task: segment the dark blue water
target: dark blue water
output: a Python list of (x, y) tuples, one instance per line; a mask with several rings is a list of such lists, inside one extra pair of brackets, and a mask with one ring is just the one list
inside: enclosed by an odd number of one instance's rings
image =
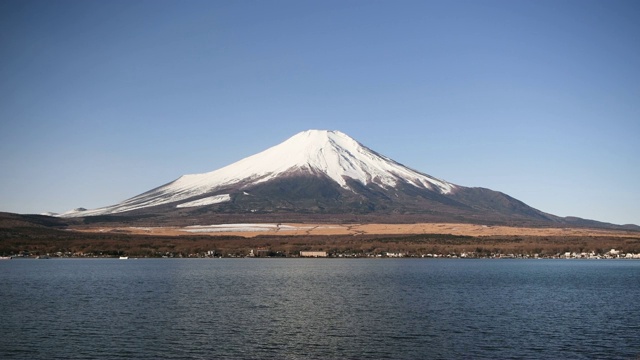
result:
[(446, 260), (240, 259), (179, 260), (175, 259), (114, 260), (108, 259), (49, 259), (0, 261), (0, 359), (367, 359), (430, 359), (583, 358), (638, 359), (640, 352), (640, 261), (516, 260)]

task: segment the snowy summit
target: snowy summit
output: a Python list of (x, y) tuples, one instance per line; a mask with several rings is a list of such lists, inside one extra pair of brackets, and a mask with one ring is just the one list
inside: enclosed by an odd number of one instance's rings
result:
[(350, 189), (345, 178), (350, 178), (358, 181), (364, 185), (375, 183), (384, 187), (392, 187), (402, 180), (407, 181), (415, 186), (437, 190), (442, 193), (449, 193), (454, 186), (444, 181), (439, 180), (406, 167), (367, 148), (340, 131), (309, 130), (297, 134), (282, 143), (257, 154), (215, 171), (203, 174), (186, 175), (166, 186), (178, 191), (209, 190), (218, 186), (247, 181), (253, 184), (264, 182), (287, 173), (300, 171), (326, 175), (346, 189)]

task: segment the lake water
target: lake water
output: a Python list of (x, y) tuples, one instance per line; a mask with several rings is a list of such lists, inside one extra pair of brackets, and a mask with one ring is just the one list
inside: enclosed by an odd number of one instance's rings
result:
[(285, 259), (74, 259), (20, 260), (0, 261), (0, 359), (401, 359), (432, 359), (581, 358), (640, 359), (640, 261), (606, 260), (592, 261), (566, 260)]

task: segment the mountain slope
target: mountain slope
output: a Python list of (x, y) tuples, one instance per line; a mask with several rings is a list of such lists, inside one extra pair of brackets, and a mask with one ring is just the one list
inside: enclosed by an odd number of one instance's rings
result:
[[(348, 179), (355, 180), (364, 185), (374, 184), (386, 188), (395, 186), (401, 182), (407, 182), (417, 187), (433, 190), (442, 193), (448, 193), (455, 189), (454, 185), (408, 168), (365, 147), (343, 133), (336, 131), (309, 130), (295, 135), (284, 142), (255, 155), (251, 156), (218, 170), (202, 174), (185, 175), (172, 182), (127, 200), (119, 204), (99, 209), (84, 211), (75, 211), (65, 216), (82, 216), (118, 213), (176, 202), (215, 192), (220, 189), (229, 188), (245, 188), (291, 174), (325, 175), (345, 189), (352, 190), (347, 183)], [(212, 198), (212, 203), (216, 201), (222, 202), (225, 198)]]
[(426, 220), (505, 223), (547, 222), (563, 222), (560, 218), (544, 213), (502, 193), (487, 189), (471, 188), (453, 184), (409, 168), (364, 146), (343, 133), (336, 131), (309, 130), (297, 134), (278, 145), (217, 170), (202, 174), (185, 175), (174, 181), (114, 205), (98, 209), (74, 211), (61, 215), (67, 217), (82, 217), (103, 215), (157, 215), (165, 219), (202, 217), (206, 218), (218, 214), (317, 214), (371, 214), (383, 216), (409, 216)]

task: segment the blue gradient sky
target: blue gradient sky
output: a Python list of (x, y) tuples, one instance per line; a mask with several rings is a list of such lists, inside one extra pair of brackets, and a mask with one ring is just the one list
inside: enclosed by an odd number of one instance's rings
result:
[(341, 130), (363, 144), (410, 167), (460, 185), (486, 187), (506, 193), (538, 209), (562, 216), (570, 215), (616, 223), (640, 223), (640, 1), (537, 0), (499, 1), (66, 1), (0, 1), (0, 210), (21, 213), (61, 212), (77, 207), (93, 208), (110, 205), (187, 174), (214, 170), (272, 146), (305, 129)]

